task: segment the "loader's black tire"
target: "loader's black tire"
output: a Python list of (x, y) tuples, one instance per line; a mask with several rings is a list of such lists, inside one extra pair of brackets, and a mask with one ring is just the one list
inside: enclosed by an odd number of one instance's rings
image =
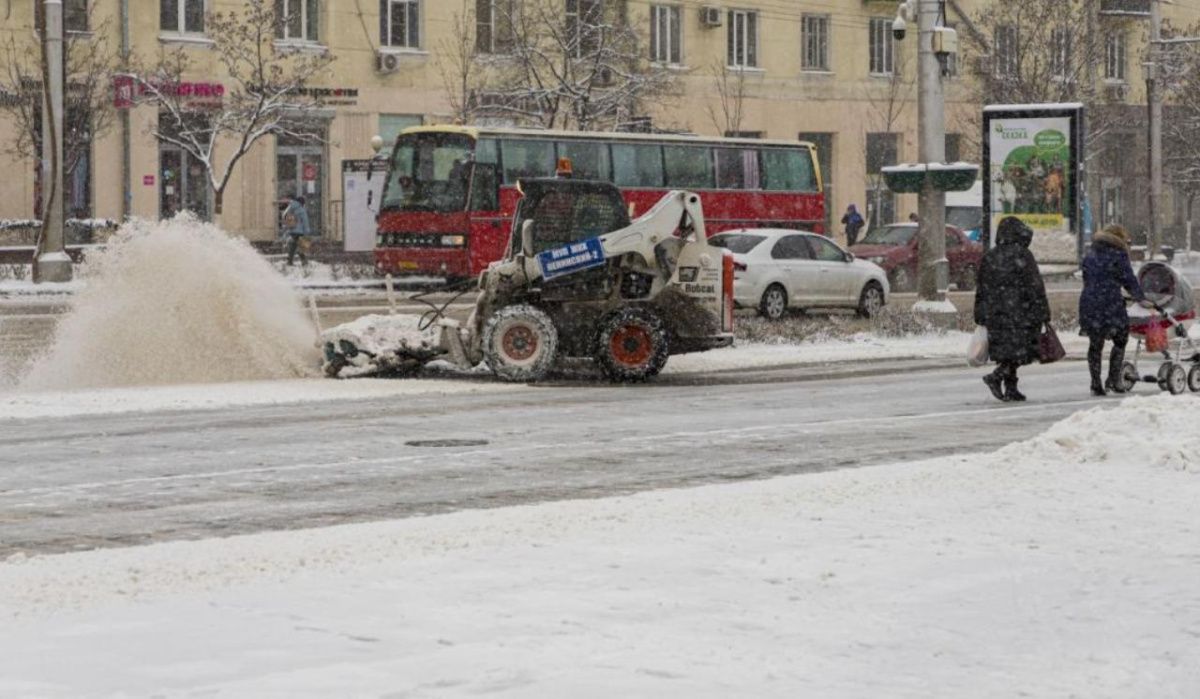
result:
[(658, 374), (665, 364), (669, 355), (669, 338), (664, 322), (652, 309), (640, 307), (627, 307), (608, 314), (599, 323), (595, 355), (597, 362), (607, 377), (614, 382), (634, 382), (643, 381)]
[(495, 375), (504, 380), (517, 382), (536, 381), (544, 377), (556, 360), (558, 351), (558, 333), (551, 319), (542, 310), (530, 305), (520, 304), (503, 308), (491, 316), (485, 324), (482, 341), (484, 357)]

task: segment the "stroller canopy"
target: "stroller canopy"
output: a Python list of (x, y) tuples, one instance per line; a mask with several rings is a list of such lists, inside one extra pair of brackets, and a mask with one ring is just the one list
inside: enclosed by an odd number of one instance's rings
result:
[(1150, 261), (1143, 264), (1137, 275), (1140, 284), (1147, 298), (1161, 306), (1170, 313), (1175, 316), (1186, 314), (1194, 309), (1193, 292), (1191, 285), (1179, 272), (1166, 263), (1155, 261)]

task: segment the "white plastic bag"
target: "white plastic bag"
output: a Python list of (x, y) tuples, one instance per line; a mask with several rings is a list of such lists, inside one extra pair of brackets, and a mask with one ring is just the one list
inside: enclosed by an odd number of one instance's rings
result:
[(988, 340), (988, 333), (986, 327), (980, 325), (976, 327), (975, 331), (969, 342), (967, 350), (967, 360), (969, 365), (973, 367), (977, 367), (985, 365), (989, 361)]

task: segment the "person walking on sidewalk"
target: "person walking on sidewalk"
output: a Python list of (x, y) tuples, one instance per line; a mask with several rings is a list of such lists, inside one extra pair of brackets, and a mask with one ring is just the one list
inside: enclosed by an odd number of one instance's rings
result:
[(305, 199), (301, 194), (292, 198), (283, 214), (281, 230), (287, 241), (287, 266), (293, 266), (295, 257), (298, 251), (303, 266), (307, 266), (308, 237), (311, 232)]
[(1039, 339), (1043, 326), (1051, 320), (1044, 284), (1035, 259), (1029, 247), (1034, 232), (1018, 218), (1009, 216), (1001, 220), (997, 230), (997, 245), (983, 256), (978, 270), (974, 314), (975, 323), (987, 328), (989, 357), (997, 363), (997, 368), (982, 379), (996, 399), (1007, 401), (1023, 401), (1027, 398), (1018, 389), (1017, 369), (1039, 357)]
[(857, 210), (855, 204), (850, 204), (841, 220), (843, 225), (846, 238), (846, 246), (850, 247), (856, 244), (859, 233), (865, 224), (864, 220)]
[[(1088, 366), (1091, 379), (1091, 393), (1096, 396), (1106, 396), (1106, 390), (1118, 393), (1127, 392), (1121, 375), (1124, 361), (1125, 346), (1129, 336), (1128, 317), (1122, 293), (1123, 288), (1136, 300), (1149, 307), (1132, 267), (1129, 257), (1130, 236), (1122, 226), (1113, 224), (1106, 227), (1094, 236), (1091, 247), (1082, 264), (1084, 286), (1079, 299), (1079, 318), (1081, 333), (1089, 337)], [(1108, 377), (1101, 385), (1101, 364), (1105, 340), (1112, 340)]]

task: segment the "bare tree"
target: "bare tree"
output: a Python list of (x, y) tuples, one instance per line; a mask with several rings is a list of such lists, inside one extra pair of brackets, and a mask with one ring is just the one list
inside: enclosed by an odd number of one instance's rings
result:
[[(115, 112), (112, 105), (111, 75), (115, 65), (115, 56), (108, 43), (108, 22), (95, 26), (88, 36), (75, 32), (67, 32), (63, 44), (65, 73), (63, 135), (64, 180), (71, 178), (89, 153), (93, 142), (108, 132), (114, 122)], [(39, 163), (41, 156), (44, 58), (41, 51), (30, 52), (27, 42), (18, 43), (15, 31), (3, 46), (4, 69), (0, 76), (0, 108), (15, 125), (11, 138), (3, 147), (4, 152), (15, 159)], [(40, 15), (43, 7), (39, 4), (36, 9)], [(70, 205), (64, 197), (64, 206)]]
[(713, 85), (717, 99), (706, 104), (706, 111), (715, 129), (722, 134), (740, 133), (745, 110), (746, 90), (745, 71), (739, 68), (727, 67), (724, 60), (715, 60), (710, 67), (710, 72), (713, 77)]
[(221, 94), (204, 96), (212, 100), (198, 107), (192, 89), (187, 89), (184, 78), (191, 70), (191, 61), (183, 49), (164, 53), (154, 66), (134, 68), (138, 102), (157, 107), (160, 117), (152, 132), (158, 140), (178, 147), (203, 166), (214, 197), (214, 214), (218, 222), (223, 211), (223, 197), (236, 165), (259, 140), (269, 135), (288, 135), (301, 140), (320, 141), (320, 137), (305, 128), (305, 119), (321, 105), (308, 86), (334, 59), (326, 52), (302, 51), (276, 43), (284, 18), (277, 15), (275, 4), (269, 0), (247, 0), (242, 10), (211, 14), (206, 17), (207, 34), (214, 40), (213, 52), (226, 73)]
[(869, 134), (876, 133), (897, 136), (902, 132), (901, 123), (908, 111), (915, 108), (916, 73), (913, 69), (910, 53), (896, 45), (892, 72), (883, 80), (867, 86), (863, 92), (863, 101), (867, 107), (865, 118), (862, 122), (863, 132), (863, 157), (866, 164), (865, 180), (868, 196), (867, 226), (871, 227), (891, 222), (882, 220), (882, 205), (885, 196), (890, 196), (882, 177), (881, 167), (895, 164), (898, 156), (898, 145), (894, 137), (881, 140), (872, 140)]
[(500, 49), (484, 88), (474, 90), (474, 115), (496, 117), (553, 128), (592, 130), (618, 129), (645, 112), (648, 101), (667, 95), (674, 80), (669, 69), (650, 63), (644, 41), (626, 18), (625, 3), (618, 0), (576, 0), (565, 7), (560, 0), (526, 0), (522, 2), (494, 2), (495, 13), (511, 37)]
[(474, 121), (475, 94), (482, 82), (482, 71), (477, 58), (477, 43), (476, 32), (473, 28), (478, 22), (476, 12), (471, 6), (472, 0), (463, 0), (461, 8), (452, 17), (450, 34), (439, 42), (437, 66), (455, 121), (466, 124)]
[[(1173, 187), (1182, 194), (1185, 202), (1184, 214), (1187, 224), (1185, 236), (1190, 236), (1192, 217), (1195, 202), (1200, 193), (1200, 145), (1195, 138), (1200, 129), (1200, 49), (1194, 44), (1177, 44), (1162, 51), (1164, 88), (1170, 103), (1164, 114), (1163, 132), (1166, 170)], [(1164, 28), (1164, 37), (1181, 36), (1200, 36), (1200, 24), (1178, 29), (1168, 23)], [(1190, 240), (1182, 241), (1190, 247)]]

